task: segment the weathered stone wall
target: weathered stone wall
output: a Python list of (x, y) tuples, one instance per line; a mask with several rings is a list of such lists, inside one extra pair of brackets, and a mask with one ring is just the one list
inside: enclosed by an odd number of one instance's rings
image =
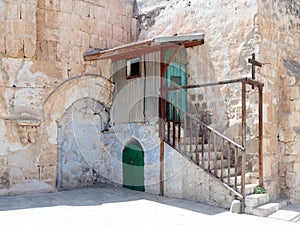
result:
[[(192, 1), (170, 1), (170, 4), (165, 7), (155, 19), (155, 24), (140, 32), (139, 39), (146, 39), (154, 36), (184, 34), (199, 32), (205, 33), (205, 45), (187, 51), (189, 62), (188, 68), (189, 82), (191, 84), (202, 82), (206, 82), (240, 77), (249, 76), (250, 68), (247, 62), (247, 58), (250, 57), (252, 52), (257, 52), (257, 4), (252, 1), (220, 1)], [(241, 110), (240, 97), (240, 85), (226, 85), (228, 86), (203, 89), (190, 91), (190, 97), (191, 101), (200, 100), (197, 111), (206, 114), (208, 118), (211, 114), (211, 120), (213, 127), (221, 131), (225, 130), (229, 126), (240, 125)]]
[(123, 186), (122, 156), (125, 146), (132, 140), (137, 140), (143, 148), (144, 154), (144, 171), (145, 191), (149, 193), (159, 194), (159, 183), (160, 181), (159, 177), (160, 165), (159, 153), (160, 143), (158, 135), (158, 124), (157, 121), (146, 123), (115, 124), (110, 131), (105, 134), (105, 138), (104, 145), (108, 145), (110, 150), (111, 160), (111, 167), (107, 169), (111, 172), (111, 177), (107, 178), (114, 183)]
[(300, 5), (298, 1), (274, 1), (260, 1), (259, 14), (259, 21), (261, 37), (261, 41), (259, 45), (261, 60), (268, 63), (261, 70), (261, 76), (265, 83), (264, 106), (265, 112), (264, 125), (265, 141), (264, 139), (265, 161), (265, 174), (267, 186), (275, 193), (281, 193), (290, 197), (292, 201), (300, 201), (300, 172), (299, 143), (300, 137), (299, 133), (300, 123), (300, 85), (299, 81), (300, 67)]
[(235, 196), (217, 179), (209, 174), (201, 168), (197, 166), (193, 163), (188, 160), (179, 153), (169, 146), (170, 145), (165, 144), (164, 177), (165, 180), (164, 185), (164, 195), (169, 196), (187, 199), (194, 201), (198, 201), (225, 208), (230, 208), (230, 203), (234, 200)]
[[(172, 35), (197, 32), (203, 32), (205, 36), (205, 45), (193, 49), (188, 53), (190, 82), (205, 82), (213, 80), (219, 80), (250, 76), (250, 67), (247, 61), (253, 51), (263, 64), (262, 69), (256, 69), (257, 79), (265, 84), (263, 97), (264, 101), (264, 144), (263, 148), (264, 160), (264, 178), (266, 189), (273, 199), (284, 193), (293, 200), (299, 200), (299, 123), (299, 99), (300, 95), (299, 78), (299, 39), (299, 3), (295, 1), (246, 1), (195, 1), (171, 1), (161, 9), (159, 15), (154, 18), (150, 18), (151, 26), (146, 27), (141, 32), (139, 38), (143, 39), (161, 35)], [(213, 124), (218, 130), (222, 130), (222, 125), (217, 122), (221, 120), (225, 126), (226, 135), (239, 142), (241, 134), (240, 130), (241, 116), (240, 85), (227, 85), (215, 91), (190, 91), (190, 101), (204, 108), (207, 106), (211, 107)], [(253, 171), (257, 171), (257, 155), (256, 151), (258, 130), (257, 109), (258, 98), (257, 91), (248, 86), (247, 91), (247, 168)], [(222, 93), (223, 98), (218, 102), (214, 101), (213, 95)], [(144, 16), (150, 13), (143, 12)]]
[[(83, 63), (83, 52), (98, 48), (108, 48), (134, 41), (136, 33), (132, 26), (133, 20), (133, 5), (131, 0), (117, 0), (113, 1), (99, 0), (50, 0), (10, 1), (0, 0), (0, 7), (0, 145), (0, 194), (17, 193), (31, 191), (55, 190), (57, 171), (57, 128), (63, 114), (75, 101), (89, 97), (104, 105), (111, 104), (111, 93), (113, 87), (110, 81), (110, 69), (109, 62)], [(87, 76), (81, 76), (86, 73), (90, 74)]]

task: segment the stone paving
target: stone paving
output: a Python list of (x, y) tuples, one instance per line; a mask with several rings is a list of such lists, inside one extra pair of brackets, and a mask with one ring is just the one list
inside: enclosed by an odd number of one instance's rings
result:
[(44, 193), (13, 196), (0, 196), (0, 225), (58, 225), (63, 224), (80, 225), (84, 224), (89, 225), (117, 225), (151, 224), (178, 225), (185, 224), (189, 225), (214, 224), (228, 224), (232, 225), (236, 224), (240, 225), (253, 224), (276, 225), (285, 225), (300, 224), (300, 204), (291, 205), (266, 218), (262, 218), (243, 214), (233, 214), (226, 210), (208, 205), (174, 198), (169, 198), (113, 187), (102, 186), (97, 187), (64, 191), (52, 193)]

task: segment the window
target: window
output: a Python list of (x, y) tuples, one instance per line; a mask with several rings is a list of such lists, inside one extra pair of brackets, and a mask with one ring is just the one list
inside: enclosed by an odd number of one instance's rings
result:
[(133, 58), (135, 59), (131, 59), (127, 61), (127, 79), (135, 78), (136, 77), (140, 77), (141, 75), (141, 62), (140, 58)]

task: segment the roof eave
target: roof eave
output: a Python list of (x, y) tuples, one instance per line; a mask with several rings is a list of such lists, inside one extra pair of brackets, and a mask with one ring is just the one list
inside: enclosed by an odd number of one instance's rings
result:
[(106, 50), (92, 50), (94, 51), (84, 53), (84, 61), (90, 61), (106, 59), (110, 59), (114, 61), (131, 58), (137, 57), (141, 55), (152, 53), (158, 51), (177, 48), (183, 46), (186, 48), (200, 45), (204, 44), (204, 34), (192, 34), (190, 35), (175, 36), (165, 37), (156, 37), (152, 39), (147, 40), (128, 44)]

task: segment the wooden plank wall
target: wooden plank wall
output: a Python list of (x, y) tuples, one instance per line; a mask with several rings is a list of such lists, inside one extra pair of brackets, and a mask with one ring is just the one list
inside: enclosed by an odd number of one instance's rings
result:
[(158, 51), (157, 53), (153, 53), (142, 56), (142, 67), (141, 69), (142, 73), (142, 77), (138, 78), (130, 79), (126, 79), (126, 60), (121, 60), (113, 63), (113, 82), (115, 83), (114, 96), (114, 101), (112, 109), (112, 122), (117, 123), (142, 122), (145, 122), (150, 120), (158, 115), (158, 103), (159, 89), (160, 65), (159, 60), (160, 54)]

